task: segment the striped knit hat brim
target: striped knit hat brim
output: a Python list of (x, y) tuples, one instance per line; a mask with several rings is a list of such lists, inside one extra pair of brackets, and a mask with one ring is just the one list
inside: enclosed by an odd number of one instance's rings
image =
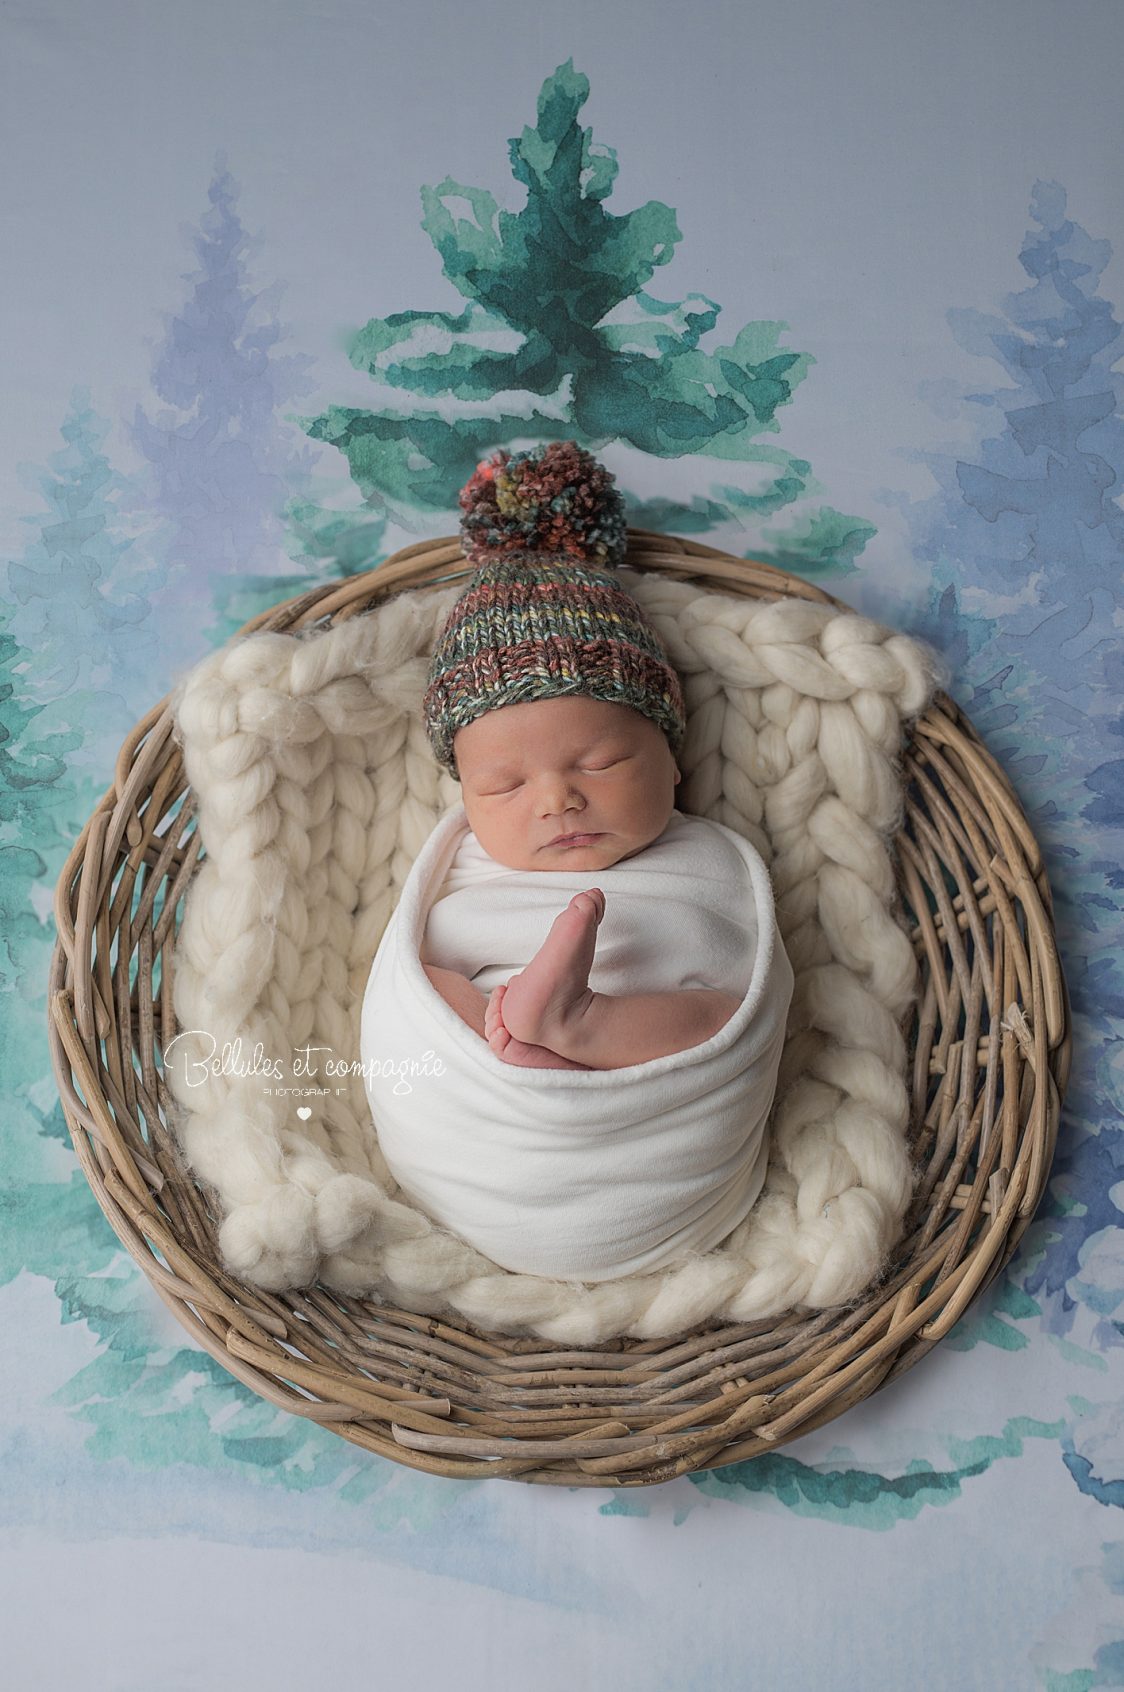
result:
[(625, 705), (654, 721), (664, 732), (674, 753), (679, 751), (685, 732), (685, 710), (680, 681), (657, 634), (636, 600), (623, 589), (614, 570), (551, 553), (532, 552), (486, 562), (451, 610), (434, 651), (423, 707), (425, 725), (437, 760), (459, 780), (452, 744), (458, 730), (490, 710), (530, 700), (578, 695)]

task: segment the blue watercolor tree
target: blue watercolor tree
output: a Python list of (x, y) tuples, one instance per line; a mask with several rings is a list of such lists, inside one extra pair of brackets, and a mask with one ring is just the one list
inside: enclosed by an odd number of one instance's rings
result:
[[(321, 510), (309, 493), (315, 455), (281, 408), (310, 389), (311, 356), (279, 349), (287, 334), (277, 315), (282, 285), (255, 290), (247, 282), (248, 259), (262, 241), (249, 236), (236, 210), (238, 188), (220, 152), (208, 194), (210, 204), (192, 241), (198, 266), (187, 278), (191, 290), (182, 308), (169, 317), (152, 372), (152, 387), (164, 406), (153, 416), (139, 403), (127, 432), (148, 466), (138, 507), (148, 518), (147, 546), (165, 565), (169, 581), (160, 602), (169, 665), (181, 669), (263, 607), (302, 591), (323, 575), (354, 520)], [(212, 607), (218, 620), (209, 629), (199, 626), (202, 606)], [(297, 513), (297, 532), (290, 529), (290, 511)]]
[[(1018, 257), (1029, 283), (1004, 297), (1003, 316), (965, 309), (948, 315), (960, 346), (999, 365), (1008, 384), (994, 392), (973, 392), (964, 401), (989, 419), (970, 453), (923, 454), (940, 490), (911, 513), (916, 552), (932, 571), (927, 607), (913, 625), (949, 657), (956, 678), (952, 689), (1011, 776), (1042, 845), (1054, 898), (1059, 945), (1073, 1001), (1075, 1041), (1072, 1076), (1053, 1174), (1041, 1211), (984, 1312), (963, 1323), (963, 1334), (985, 1338), (993, 1311), (1002, 1308), (1101, 1354), (1124, 1344), (1124, 1306), (1115, 1259), (1102, 1242), (1119, 1238), (1124, 1172), (1124, 1111), (1117, 1060), (1124, 1003), (1124, 872), (1124, 759), (1120, 759), (1124, 540), (1124, 425), (1120, 363), (1124, 332), (1112, 304), (1098, 289), (1112, 250), (1069, 217), (1062, 187), (1040, 182), (1033, 187), (1030, 229)], [(1074, 1480), (1096, 1496), (1124, 1481), (1082, 1459), (1082, 1441), (1098, 1420), (1080, 1415), (1067, 1437)]]
[(1085, 711), (1104, 699), (1102, 661), (1113, 651), (1124, 601), (1124, 511), (1119, 500), (1124, 483), (1124, 375), (1115, 369), (1124, 353), (1124, 328), (1098, 289), (1112, 249), (1067, 216), (1065, 191), (1057, 184), (1037, 182), (1032, 192), (1031, 215), (1037, 227), (1028, 232), (1019, 257), (1029, 285), (1005, 296), (1002, 315), (955, 309), (948, 318), (959, 345), (998, 364), (1011, 384), (998, 392), (967, 395), (968, 403), (998, 415), (999, 427), (984, 436), (972, 460), (949, 455), (922, 455), (941, 488), (942, 522), (928, 551), (938, 587), (954, 586), (964, 609), (1003, 624), (988, 633), (1000, 651), (1009, 652)]
[[(722, 486), (688, 504), (660, 498), (628, 501), (633, 526), (700, 533), (733, 519), (756, 530), (758, 552), (807, 574), (844, 575), (875, 530), (872, 524), (810, 501), (818, 489), (807, 460), (767, 440), (813, 360), (782, 345), (783, 322), (747, 322), (727, 344), (704, 347), (722, 308), (702, 293), (667, 302), (646, 290), (656, 268), (670, 262), (681, 237), (672, 209), (657, 200), (618, 215), (605, 207), (617, 173), (616, 154), (577, 122), (590, 85), (569, 59), (544, 82), (537, 101), (537, 124), (508, 141), (512, 174), (527, 196), (520, 212), (503, 211), (489, 191), (447, 179), (422, 191), (423, 227), (442, 260), (443, 273), (467, 302), (460, 312), (409, 310), (370, 320), (349, 342), (349, 361), (402, 400), (372, 409), (336, 405), (301, 422), (311, 437), (339, 448), (364, 499), (410, 530), (447, 514), (455, 491), (493, 447), (573, 437), (595, 452), (617, 442), (664, 460), (696, 455), (750, 468), (758, 474), (756, 487)], [(777, 529), (762, 525), (779, 511), (791, 520)]]
[[(1062, 855), (1074, 850), (1088, 858), (1096, 845), (1087, 823), (1108, 815), (1090, 810), (1088, 785), (1112, 736), (1120, 678), (1117, 629), (1124, 618), (1124, 516), (1119, 501), (1124, 482), (1123, 377), (1113, 369), (1124, 351), (1124, 332), (1112, 304), (1097, 292), (1111, 249), (1066, 216), (1066, 195), (1058, 184), (1038, 182), (1032, 192), (1030, 229), (1019, 256), (1030, 284), (1005, 296), (1003, 317), (974, 310), (951, 310), (949, 322), (961, 346), (998, 364), (1013, 386), (965, 395), (966, 405), (1002, 420), (984, 432), (971, 454), (919, 453), (941, 490), (911, 512), (915, 553), (932, 571), (928, 600), (914, 626), (947, 655), (967, 691), (962, 702), (1014, 778), (1045, 843)], [(1076, 892), (1068, 861), (1057, 892), (1063, 900)]]

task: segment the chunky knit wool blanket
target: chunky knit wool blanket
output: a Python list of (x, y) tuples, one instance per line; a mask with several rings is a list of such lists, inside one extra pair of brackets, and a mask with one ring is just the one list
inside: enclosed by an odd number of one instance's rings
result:
[(419, 715), (430, 651), (463, 584), (407, 592), (329, 628), (236, 637), (192, 669), (172, 693), (174, 724), (195, 798), (204, 854), (189, 886), (176, 948), (173, 1001), (179, 1032), (164, 1049), (173, 1131), (216, 1211), (223, 1266), (247, 1282), (276, 1291), (314, 1284), (432, 1315), (459, 1315), (486, 1329), (585, 1345), (616, 1336), (673, 1336), (709, 1319), (752, 1321), (797, 1306), (826, 1308), (851, 1300), (881, 1269), (899, 1233), (912, 1186), (903, 1019), (916, 990), (916, 956), (898, 918), (891, 845), (904, 805), (899, 765), (904, 723), (922, 711), (943, 675), (930, 649), (857, 614), (799, 600), (761, 602), (622, 568), (621, 581), (651, 616), (683, 681), (688, 720), (676, 806), (720, 822), (754, 844), (771, 871), (778, 925), (796, 977), (771, 1126), (771, 1161), (764, 1191), (748, 1215), (720, 1245), (660, 1271), (597, 1284), (506, 1271), (423, 1213), (398, 1190), (374, 1136), (359, 1055), (359, 1018), (370, 965), (412, 863), (441, 816), (460, 801), (459, 784), (435, 762)]

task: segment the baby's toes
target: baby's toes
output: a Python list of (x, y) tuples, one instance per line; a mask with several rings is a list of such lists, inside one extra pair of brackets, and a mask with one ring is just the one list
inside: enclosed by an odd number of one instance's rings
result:
[(486, 1032), (486, 1039), (492, 1051), (498, 1056), (503, 1056), (512, 1041), (512, 1036), (501, 1023), (492, 1028), (490, 1032)]
[(503, 1022), (499, 1006), (506, 988), (501, 985), (491, 991), (486, 1002), (484, 1017), (484, 1030), (486, 1039), (496, 1053), (502, 1053), (512, 1037)]
[(585, 915), (592, 915), (598, 924), (603, 918), (605, 906), (605, 896), (602, 890), (598, 888), (590, 888), (576, 895), (570, 903)]

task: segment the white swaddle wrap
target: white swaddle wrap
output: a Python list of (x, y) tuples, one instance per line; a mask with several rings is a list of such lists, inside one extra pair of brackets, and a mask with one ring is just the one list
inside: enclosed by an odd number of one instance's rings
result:
[[(395, 1180), (431, 1216), (504, 1268), (558, 1278), (603, 1281), (665, 1266), (688, 1251), (706, 1252), (726, 1237), (750, 1210), (764, 1182), (768, 1153), (765, 1126), (774, 1093), (794, 980), (778, 931), (768, 871), (754, 847), (722, 824), (674, 811), (664, 834), (634, 857), (595, 871), (510, 870), (483, 851), (460, 804), (441, 819), (418, 854), (372, 964), (362, 1007), (360, 1057), (380, 1147)], [(610, 995), (709, 986), (741, 996), (739, 1009), (709, 1041), (676, 1053), (611, 1070), (538, 1069), (507, 1064), (448, 1006), (423, 972), (422, 961), (461, 971), (485, 993), (526, 966), (573, 894), (596, 884), (607, 896), (589, 986)]]

